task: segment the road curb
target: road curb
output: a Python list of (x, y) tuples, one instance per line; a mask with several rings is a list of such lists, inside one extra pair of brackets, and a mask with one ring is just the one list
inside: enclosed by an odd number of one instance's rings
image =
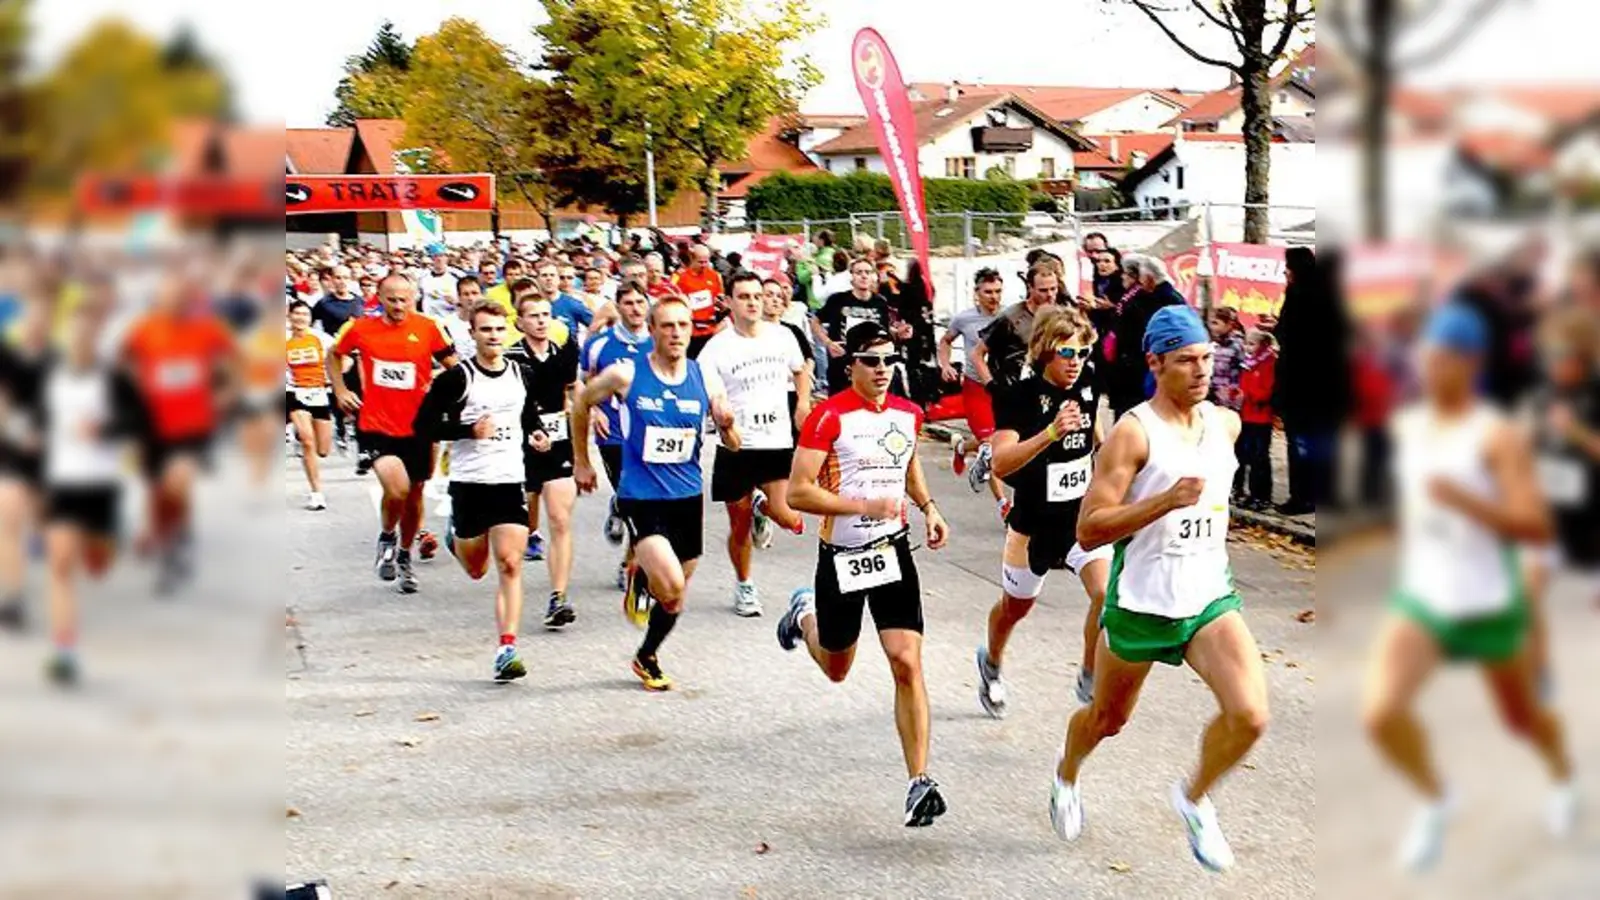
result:
[[(1315, 548), (1317, 541), (1317, 534), (1314, 520), (1308, 521), (1234, 507), (1230, 513), (1233, 521), (1287, 537), (1299, 544)], [(923, 435), (931, 440), (947, 443), (956, 435), (968, 436), (969, 432), (964, 429), (943, 423), (926, 423), (923, 428)]]

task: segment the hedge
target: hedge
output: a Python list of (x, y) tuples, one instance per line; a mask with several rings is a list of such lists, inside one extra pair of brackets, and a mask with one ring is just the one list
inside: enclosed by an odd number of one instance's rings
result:
[[(750, 189), (747, 200), (747, 218), (768, 221), (799, 221), (805, 219), (836, 219), (855, 213), (891, 211), (899, 209), (890, 178), (883, 174), (859, 171), (840, 176), (827, 173), (796, 175), (781, 172), (775, 173)], [(967, 211), (1023, 214), (1029, 209), (1030, 189), (1024, 182), (937, 178), (924, 178), (924, 196), (929, 212), (954, 212)]]

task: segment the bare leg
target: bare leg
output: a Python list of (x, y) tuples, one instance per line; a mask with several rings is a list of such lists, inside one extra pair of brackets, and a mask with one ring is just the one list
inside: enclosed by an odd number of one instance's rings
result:
[(290, 415), (301, 450), (302, 466), (311, 492), (321, 492), (320, 458), (325, 452), (320, 449), (320, 437), (313, 425), (313, 420), (309, 412), (297, 411)]
[[(565, 593), (569, 583), (573, 558), (573, 547), (571, 529), (571, 517), (577, 494), (575, 481), (570, 477), (544, 483), (541, 495), (548, 509), (551, 528), (546, 554), (547, 567), (552, 591)], [(525, 550), (527, 537), (525, 533), (523, 539)]]
[(1220, 711), (1206, 729), (1202, 738), (1200, 760), (1188, 786), (1187, 798), (1194, 804), (1208, 793), (1212, 785), (1238, 763), (1264, 734), (1269, 717), (1265, 678), (1258, 647), (1242, 617), (1237, 611), (1228, 613), (1206, 625), (1192, 639), (1186, 653), (1186, 662), (1206, 683), (1219, 703)]
[[(1016, 625), (1030, 613), (1035, 603), (1034, 599), (1022, 599), (1003, 592), (1000, 599), (990, 610), (987, 631), (987, 651), (990, 664), (997, 668), (1001, 666), (1005, 648)], [(1030, 537), (1008, 529), (1003, 555), (1004, 563), (1009, 566), (1027, 566)]]
[(35, 503), (33, 493), (25, 483), (15, 477), (0, 478), (0, 601), (20, 597), (24, 586), (26, 549), (29, 527), (34, 518)]
[(400, 522), (400, 548), (407, 550), (411, 548), (421, 527), (424, 518), (425, 482), (411, 486), (403, 501), (403, 512)]
[(499, 635), (510, 635), (514, 637), (519, 633), (523, 602), (522, 580), (523, 558), (526, 547), (527, 530), (519, 525), (499, 525), (491, 529), (488, 537), (493, 549), (493, 555), (498, 575), (496, 599), (496, 621)]
[(1485, 674), (1492, 696), (1506, 726), (1513, 734), (1528, 741), (1540, 755), (1555, 782), (1567, 782), (1571, 779), (1572, 769), (1565, 745), (1561, 721), (1551, 710), (1542, 705), (1538, 697), (1532, 647), (1527, 647), (1510, 661), (1485, 667)]
[(75, 579), (84, 540), (80, 529), (72, 525), (59, 524), (48, 527), (45, 536), (48, 571), (48, 605), (51, 637), (56, 650), (69, 650), (75, 647), (78, 633), (78, 609)]
[(1393, 615), (1385, 624), (1376, 641), (1367, 680), (1363, 716), (1368, 733), (1383, 755), (1424, 795), (1434, 801), (1443, 797), (1443, 788), (1429, 754), (1426, 735), (1411, 709), (1415, 698), (1440, 660), (1440, 650), (1433, 638), (1414, 621)]
[(1098, 648), (1095, 668), (1096, 676), (1092, 703), (1077, 710), (1069, 721), (1063, 755), (1058, 768), (1058, 776), (1067, 783), (1076, 784), (1083, 763), (1100, 742), (1119, 733), (1131, 716), (1152, 664), (1147, 662), (1129, 662), (1121, 659), (1112, 652), (1102, 635)]
[(753, 511), (751, 495), (747, 495), (736, 501), (725, 504), (729, 521), (729, 535), (727, 539), (727, 549), (731, 565), (739, 582), (749, 582), (751, 572)]
[(1110, 562), (1102, 560), (1096, 560), (1085, 565), (1078, 575), (1090, 600), (1090, 604), (1085, 616), (1083, 627), (1084, 646), (1082, 664), (1083, 670), (1092, 673), (1101, 631), (1100, 621), (1109, 584)]
[(913, 778), (926, 772), (929, 752), (930, 717), (921, 659), (922, 636), (916, 632), (904, 629), (888, 629), (880, 632), (879, 637), (889, 662), (895, 686), (895, 718), (908, 775)]
[[(381, 509), (381, 530), (385, 533), (393, 533), (400, 527), (401, 521), (408, 508), (408, 502), (412, 489), (409, 477), (401, 460), (393, 456), (383, 456), (374, 461), (372, 469), (383, 491)], [(409, 541), (401, 545), (409, 548)]]

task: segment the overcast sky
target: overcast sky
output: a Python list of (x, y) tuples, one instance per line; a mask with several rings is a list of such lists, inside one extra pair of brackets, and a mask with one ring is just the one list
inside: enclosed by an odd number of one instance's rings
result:
[[(830, 23), (801, 48), (823, 72), (826, 80), (802, 104), (807, 112), (859, 112), (859, 103), (847, 68), (849, 39), (860, 26), (875, 26), (890, 43), (908, 80), (946, 80), (1211, 89), (1224, 85), (1226, 74), (1188, 58), (1131, 8), (1104, 0), (812, 0)], [(284, 0), (268, 3), (203, 3), (185, 0), (35, 0), (35, 61), (48, 65), (94, 18), (116, 12), (164, 38), (187, 19), (233, 78), (241, 108), (248, 119), (303, 127), (322, 125), (345, 57), (362, 51), (383, 19), (391, 19), (408, 40), (432, 31), (451, 14), (478, 20), (490, 35), (529, 57), (537, 51), (532, 29), (543, 15), (538, 0)], [(1452, 58), (1413, 79), (1421, 83), (1596, 81), (1591, 29), (1572, 27), (1567, 15), (1578, 0), (1506, 0), (1505, 7)], [(1188, 30), (1203, 49), (1226, 53), (1220, 32), (1198, 33)], [(1463, 8), (1470, 0), (1447, 0)]]

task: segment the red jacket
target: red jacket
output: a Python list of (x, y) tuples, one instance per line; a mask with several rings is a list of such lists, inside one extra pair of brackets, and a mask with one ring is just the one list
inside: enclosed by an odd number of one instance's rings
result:
[(1273, 420), (1272, 397), (1275, 377), (1276, 353), (1270, 353), (1247, 364), (1240, 374), (1240, 389), (1242, 397), (1241, 421), (1248, 424), (1271, 424)]
[(1394, 377), (1384, 366), (1378, 356), (1370, 352), (1356, 354), (1351, 369), (1354, 404), (1354, 419), (1362, 429), (1383, 428), (1393, 407), (1396, 388)]

